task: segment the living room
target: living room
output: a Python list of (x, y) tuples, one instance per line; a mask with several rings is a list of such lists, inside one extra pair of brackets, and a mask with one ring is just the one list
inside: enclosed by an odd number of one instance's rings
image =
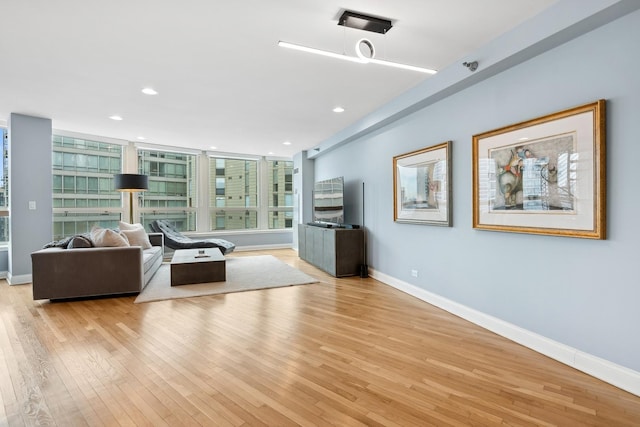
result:
[[(292, 151), (294, 174), (294, 225), (311, 221), (311, 191), (314, 181), (339, 176), (345, 177), (345, 223), (363, 224), (366, 231), (369, 275), (376, 280), (602, 380), (636, 395), (640, 395), (640, 343), (633, 328), (640, 320), (635, 304), (640, 298), (640, 286), (634, 269), (640, 232), (635, 213), (640, 206), (639, 199), (616, 190), (632, 170), (640, 149), (636, 143), (639, 83), (636, 75), (640, 59), (632, 54), (640, 37), (640, 5), (633, 1), (599, 1), (581, 2), (559, 0), (539, 15), (468, 54), (463, 60), (479, 62), (474, 72), (459, 61), (306, 150)], [(474, 228), (473, 138), (477, 135), (601, 100), (606, 100), (606, 176), (602, 173), (607, 195), (602, 214), (606, 220), (606, 232), (597, 238), (581, 238), (545, 233), (496, 232)], [(451, 141), (451, 220), (449, 226), (438, 227), (394, 221), (394, 157), (447, 141)], [(12, 250), (23, 257), (51, 239), (51, 214), (46, 212), (46, 200), (52, 199), (50, 134), (45, 130), (38, 145), (12, 151), (10, 161), (23, 158), (12, 166), (22, 170), (16, 185), (21, 198), (11, 209), (11, 218), (23, 221), (19, 233), (12, 233)], [(68, 305), (65, 320), (75, 314), (86, 323), (87, 340), (106, 333), (89, 310), (104, 307), (99, 300), (85, 304)], [(148, 308), (151, 317), (172, 316), (185, 323), (198, 302), (181, 305), (165, 305), (158, 311)], [(229, 367), (219, 374), (242, 389), (246, 374), (241, 367), (232, 375)], [(30, 274), (29, 260), (12, 259), (15, 276)], [(257, 296), (247, 301), (247, 305), (263, 314), (276, 309), (263, 306)], [(25, 129), (38, 133), (43, 119), (26, 114), (31, 122)], [(126, 301), (118, 298), (114, 305), (121, 314), (129, 311)], [(143, 377), (158, 367), (139, 367), (139, 382), (144, 383)], [(31, 310), (46, 319), (47, 309), (35, 304)], [(300, 328), (313, 327), (302, 309)], [(121, 327), (122, 334), (142, 334), (127, 324)], [(113, 342), (118, 351), (136, 353), (144, 350), (133, 346), (123, 349)], [(231, 316), (230, 307), (242, 303), (230, 298), (223, 316)], [(328, 282), (342, 289), (351, 285), (322, 276)], [(221, 299), (205, 303), (210, 310), (225, 304)], [(386, 423), (374, 417), (360, 419), (363, 424)], [(409, 298), (405, 302), (419, 321), (420, 314)], [(287, 310), (285, 301), (268, 301), (280, 310)], [(638, 399), (625, 395), (630, 407), (638, 408)], [(189, 334), (182, 342), (186, 347), (195, 346)], [(135, 314), (136, 322), (144, 323), (145, 311)], [(66, 339), (62, 333), (51, 339), (61, 345)], [(632, 425), (633, 420), (619, 419), (614, 425)], [(241, 345), (233, 344), (237, 352), (250, 345), (249, 339)], [(245, 313), (239, 317), (246, 323), (257, 322)], [(286, 335), (288, 325), (269, 333)], [(106, 354), (93, 355), (99, 367)], [(28, 201), (37, 200), (38, 209), (30, 210)], [(336, 411), (349, 414), (344, 401)], [(223, 350), (211, 357), (232, 356)], [(105, 315), (117, 323), (117, 312)], [(77, 385), (89, 395), (89, 384)], [(297, 236), (292, 233), (292, 246), (297, 249)], [(216, 391), (203, 388), (199, 397)], [(401, 417), (396, 424), (413, 425)], [(323, 298), (330, 298), (328, 289), (322, 288)], [(364, 301), (367, 292), (361, 291), (356, 296)], [(279, 405), (270, 400), (271, 406), (288, 413)], [(24, 355), (4, 356), (19, 361)], [(20, 114), (37, 109), (24, 107)], [(11, 341), (3, 334), (1, 343)], [(177, 353), (174, 360), (185, 363)], [(325, 309), (320, 301), (316, 310)]]

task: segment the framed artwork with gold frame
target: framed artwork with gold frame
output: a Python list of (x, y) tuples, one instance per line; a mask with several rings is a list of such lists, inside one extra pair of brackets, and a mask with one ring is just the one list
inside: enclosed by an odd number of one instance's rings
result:
[(393, 159), (394, 199), (394, 221), (401, 223), (410, 223), (443, 226), (451, 226), (451, 167), (450, 152), (451, 140), (440, 144), (396, 156)]
[(606, 239), (605, 120), (605, 99), (476, 135), (472, 137), (473, 228), (486, 230), (597, 239)]

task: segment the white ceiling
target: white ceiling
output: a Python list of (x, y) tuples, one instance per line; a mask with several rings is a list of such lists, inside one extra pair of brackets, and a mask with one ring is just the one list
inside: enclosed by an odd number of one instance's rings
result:
[[(223, 152), (291, 157), (296, 152), (311, 148), (425, 79), (430, 75), (369, 64), (357, 64), (285, 49), (277, 46), (279, 40), (352, 55), (356, 40), (367, 36), (376, 47), (377, 58), (441, 70), (473, 52), (482, 45), (550, 6), (556, 0), (252, 0), (236, 1), (198, 0), (2, 0), (0, 31), (0, 120), (8, 120), (10, 112), (51, 118), (55, 129), (134, 141), (142, 135), (147, 143), (210, 150), (211, 145)], [(337, 18), (344, 9), (392, 19), (394, 26), (386, 36), (338, 26)], [(142, 95), (141, 88), (151, 86), (160, 93), (155, 96)], [(339, 115), (331, 111), (338, 104), (347, 110)], [(118, 122), (108, 119), (116, 113), (125, 119)]]

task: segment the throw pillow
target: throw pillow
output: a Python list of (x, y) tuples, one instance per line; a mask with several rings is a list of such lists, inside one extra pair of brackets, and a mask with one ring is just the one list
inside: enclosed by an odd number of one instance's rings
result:
[(136, 223), (132, 224), (121, 221), (119, 221), (119, 228), (122, 232), (122, 230), (127, 230), (144, 229), (144, 228), (141, 223)]
[(53, 241), (43, 246), (43, 249), (50, 248), (67, 248), (67, 247), (69, 243), (72, 239), (72, 237), (67, 237), (57, 241)]
[(113, 247), (130, 246), (128, 240), (126, 236), (119, 233), (114, 230), (109, 229), (105, 229), (97, 226), (94, 226), (91, 231), (91, 239), (93, 243), (96, 247)]
[(121, 228), (120, 234), (126, 236), (129, 242), (130, 246), (141, 246), (143, 250), (148, 249), (152, 247), (148, 236), (144, 229), (142, 227), (129, 230)]
[(67, 245), (67, 249), (80, 248), (89, 248), (93, 246), (93, 245), (90, 239), (84, 236), (78, 235), (73, 237), (72, 238)]

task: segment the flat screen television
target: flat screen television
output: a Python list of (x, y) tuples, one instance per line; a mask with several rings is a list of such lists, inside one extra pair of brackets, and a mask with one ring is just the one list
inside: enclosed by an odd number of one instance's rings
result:
[(313, 203), (313, 221), (317, 223), (339, 225), (344, 224), (344, 177), (338, 177), (316, 182), (314, 186)]

